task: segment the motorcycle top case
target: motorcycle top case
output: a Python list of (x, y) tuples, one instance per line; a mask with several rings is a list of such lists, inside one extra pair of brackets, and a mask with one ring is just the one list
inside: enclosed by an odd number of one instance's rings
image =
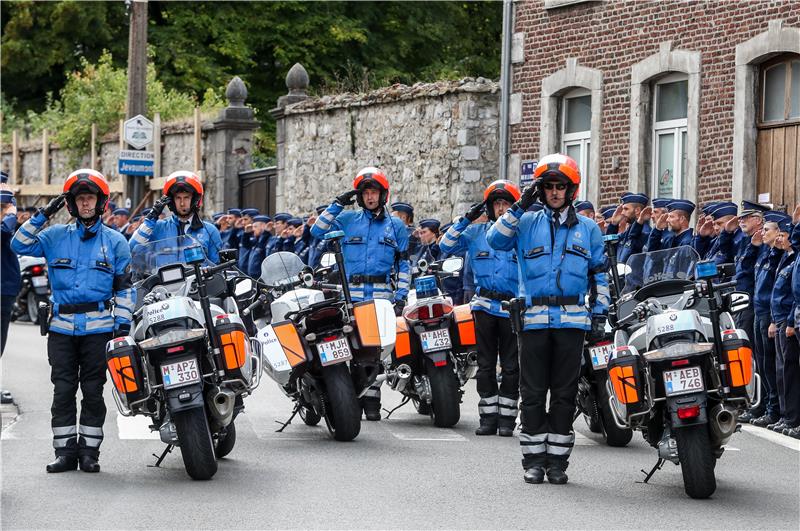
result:
[(221, 314), (216, 317), (214, 326), (220, 343), (224, 371), (227, 379), (241, 380), (247, 385), (251, 384), (252, 372), (251, 346), (245, 326), (238, 316), (229, 314)]
[(753, 399), (755, 391), (755, 382), (753, 377), (754, 369), (754, 360), (751, 346), (744, 333), (737, 330), (724, 330), (722, 337), (722, 353), (720, 357), (724, 391), (729, 398), (744, 398), (749, 401)]
[(454, 312), (456, 337), (454, 343), (464, 347), (476, 346), (476, 335), (474, 318), (469, 303), (454, 307)]
[(617, 401), (621, 408), (619, 412), (623, 418), (628, 418), (633, 415), (647, 411), (649, 407), (649, 401), (646, 395), (645, 381), (646, 377), (645, 363), (635, 347), (629, 345), (617, 347), (608, 362), (607, 367), (609, 381)]
[(145, 380), (145, 369), (142, 357), (142, 353), (132, 336), (123, 336), (108, 341), (106, 348), (106, 358), (108, 370), (117, 392), (123, 403), (128, 407), (134, 402), (147, 398), (149, 394)]
[(280, 385), (286, 385), (289, 381), (291, 373), (294, 367), (307, 361), (308, 357), (304, 343), (294, 323), (289, 320), (265, 326), (258, 331), (256, 336), (262, 347), (262, 353), (265, 361), (264, 368), (270, 377)]

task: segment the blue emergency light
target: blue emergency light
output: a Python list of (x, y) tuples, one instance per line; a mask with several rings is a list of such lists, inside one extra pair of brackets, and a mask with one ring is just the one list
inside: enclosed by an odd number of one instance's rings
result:
[(205, 255), (201, 246), (193, 246), (184, 248), (184, 261), (187, 263), (197, 263), (205, 261)]
[(438, 295), (436, 280), (435, 276), (428, 275), (430, 276), (422, 276), (415, 279), (415, 287), (417, 300)]
[(695, 276), (697, 280), (714, 278), (718, 276), (718, 272), (717, 265), (714, 260), (707, 260), (698, 262), (695, 267)]

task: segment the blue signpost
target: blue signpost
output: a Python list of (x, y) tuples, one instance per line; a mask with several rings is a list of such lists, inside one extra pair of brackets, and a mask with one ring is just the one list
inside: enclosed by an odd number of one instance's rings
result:
[(154, 173), (154, 155), (153, 151), (122, 150), (119, 155), (118, 166), (118, 173), (126, 175), (153, 177)]

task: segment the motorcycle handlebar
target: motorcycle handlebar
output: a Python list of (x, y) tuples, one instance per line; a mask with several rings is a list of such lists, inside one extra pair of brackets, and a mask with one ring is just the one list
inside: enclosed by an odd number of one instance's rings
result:
[(251, 304), (242, 311), (242, 316), (246, 317), (254, 310), (266, 302), (267, 298), (265, 294), (262, 294)]
[(208, 277), (218, 272), (229, 268), (238, 265), (238, 262), (235, 260), (229, 260), (231, 261), (224, 262), (218, 265), (202, 268), (202, 272), (204, 276)]
[(719, 289), (724, 289), (732, 287), (736, 287), (737, 283), (736, 279), (731, 281), (717, 284), (713, 284), (714, 289), (721, 290)]

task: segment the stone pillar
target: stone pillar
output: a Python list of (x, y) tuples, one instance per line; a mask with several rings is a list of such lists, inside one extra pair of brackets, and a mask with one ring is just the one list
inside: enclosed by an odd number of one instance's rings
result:
[(205, 164), (207, 178), (205, 184), (208, 190), (207, 213), (238, 206), (239, 202), (239, 173), (251, 169), (254, 131), (260, 126), (254, 115), (254, 111), (245, 104), (247, 90), (243, 81), (237, 75), (229, 83), (226, 90), (228, 105), (214, 122), (205, 126), (208, 136), (206, 143)]
[(288, 73), (285, 80), (288, 91), (287, 95), (281, 96), (278, 100), (276, 108), (269, 111), (276, 120), (276, 160), (277, 170), (275, 187), (276, 197), (276, 207), (279, 212), (287, 207), (284, 204), (285, 168), (286, 125), (285, 114), (285, 106), (302, 101), (308, 98), (307, 91), (309, 84), (309, 77), (305, 68), (299, 63), (295, 63)]

